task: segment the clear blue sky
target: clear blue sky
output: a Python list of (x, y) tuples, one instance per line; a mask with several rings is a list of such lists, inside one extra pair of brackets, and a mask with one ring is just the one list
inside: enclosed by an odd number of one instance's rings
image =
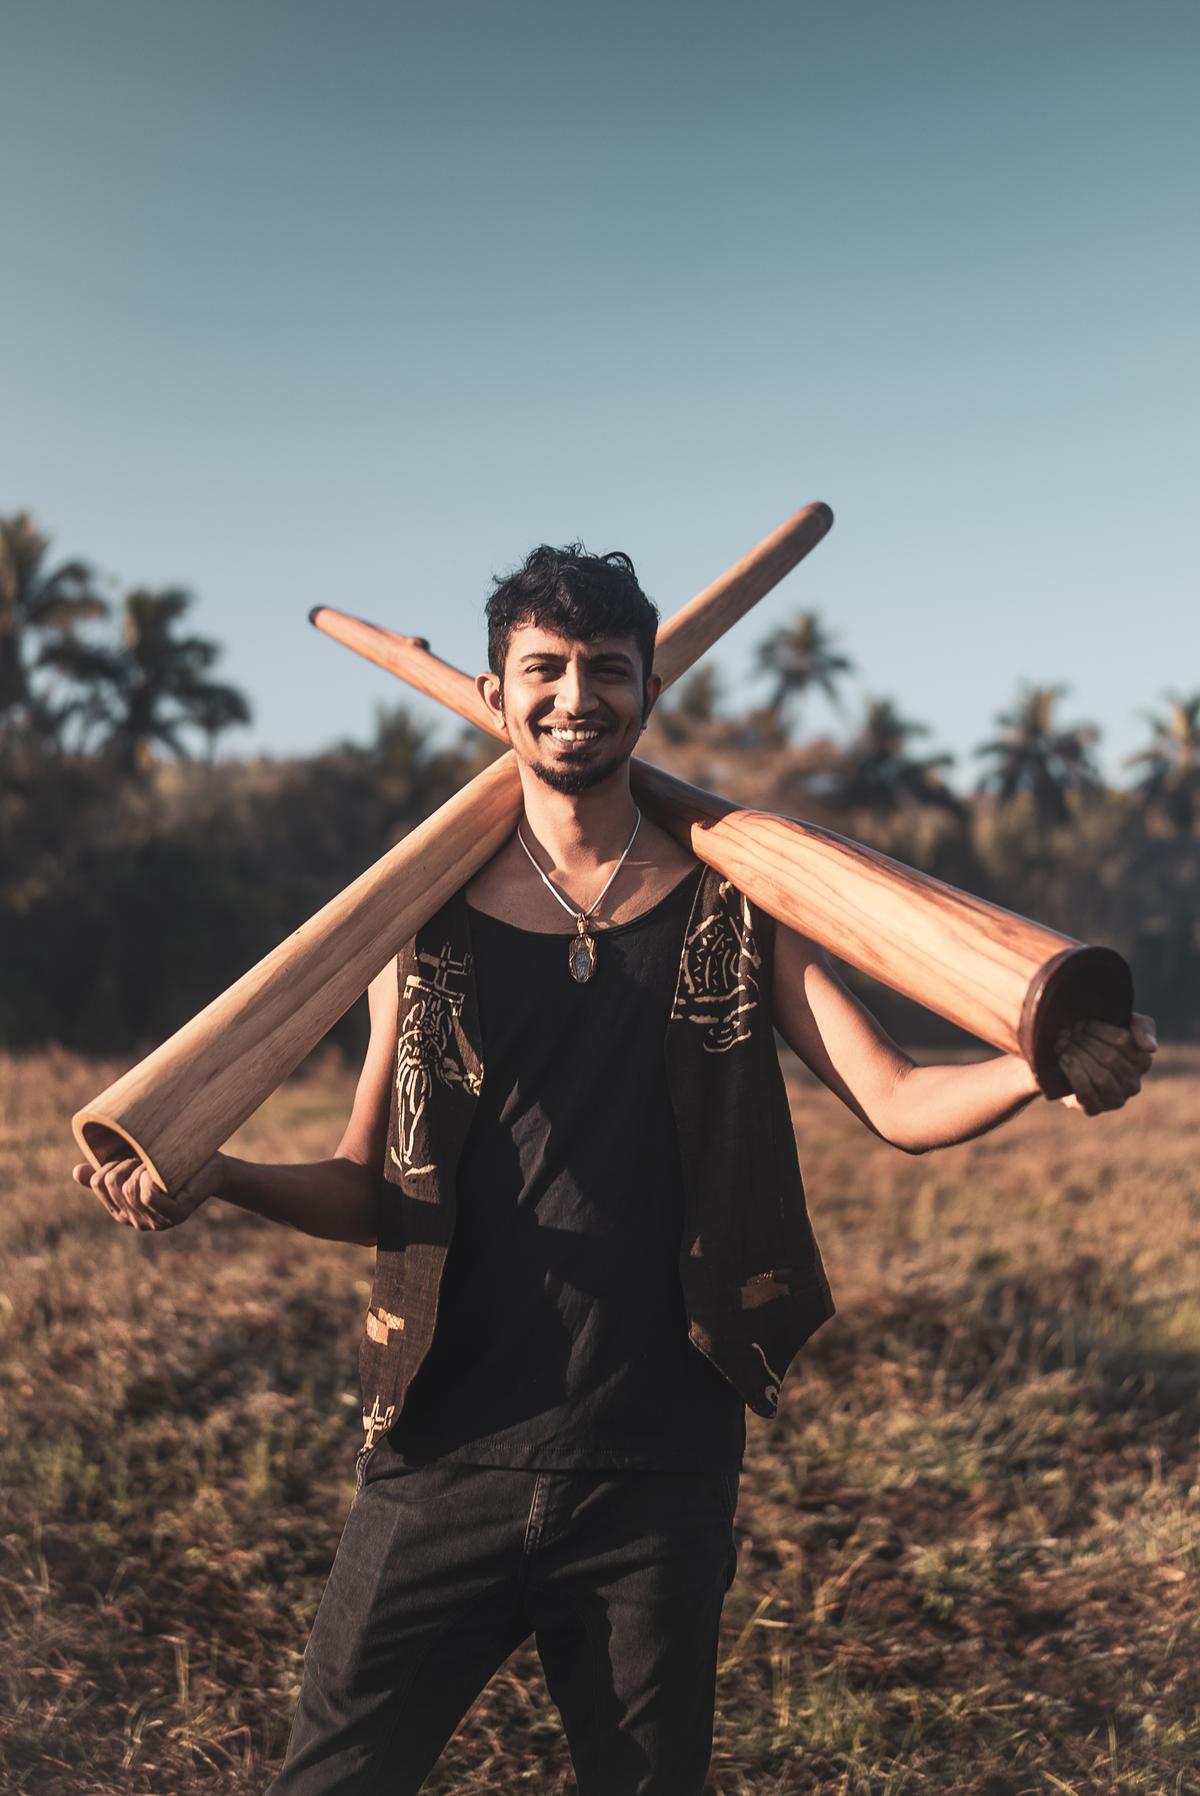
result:
[(370, 731), (375, 707), (403, 690), (310, 629), (307, 610), (323, 602), (430, 636), (437, 651), (475, 671), (483, 662), (481, 606), (491, 580), (541, 539), (626, 549), (666, 614), (802, 503), (823, 497), (838, 514), (833, 535), (715, 651), (736, 702), (748, 698), (754, 644), (798, 608), (817, 608), (858, 666), (846, 697), (887, 696), (934, 728), (927, 747), (966, 753), (1026, 678), (1070, 684), (1062, 718), (1102, 724), (1109, 774), (1144, 735), (1139, 709), (1200, 685), (1195, 547), (1200, 291), (1200, 8), (1179, 2), (776, 4), (369, 3), (298, 0), (7, 0), (0, 16), (0, 187), (7, 267), (0, 288), (0, 511), (30, 506), (64, 553), (82, 553), (127, 585), (187, 584), (199, 595), (193, 626), (227, 645), (220, 671), (252, 696), (255, 727), (228, 735), (226, 752), (297, 752)]

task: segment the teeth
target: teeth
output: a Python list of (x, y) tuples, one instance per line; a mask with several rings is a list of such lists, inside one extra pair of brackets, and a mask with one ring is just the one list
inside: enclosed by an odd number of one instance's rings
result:
[(570, 742), (592, 740), (598, 737), (601, 732), (597, 729), (576, 729), (552, 728), (550, 732), (557, 740)]

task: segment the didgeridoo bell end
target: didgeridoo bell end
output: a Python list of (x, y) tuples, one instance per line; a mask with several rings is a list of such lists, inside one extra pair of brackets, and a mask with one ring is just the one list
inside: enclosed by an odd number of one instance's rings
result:
[(1023, 1004), (1019, 1026), (1020, 1049), (1047, 1098), (1056, 1099), (1068, 1095), (1071, 1087), (1059, 1064), (1054, 1044), (1060, 1031), (1078, 1021), (1098, 1019), (1128, 1029), (1131, 1023), (1134, 995), (1133, 978), (1128, 964), (1116, 950), (1094, 944), (1069, 947), (1042, 964), (1031, 982)]
[(113, 1161), (133, 1158), (141, 1160), (161, 1190), (169, 1191), (170, 1187), (163, 1177), (152, 1156), (139, 1141), (108, 1118), (86, 1107), (72, 1116), (72, 1132), (81, 1151), (96, 1170)]

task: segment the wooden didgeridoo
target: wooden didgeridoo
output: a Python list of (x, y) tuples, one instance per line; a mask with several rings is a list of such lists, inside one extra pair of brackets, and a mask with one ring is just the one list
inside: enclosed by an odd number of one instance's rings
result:
[[(1061, 1097), (1071, 1090), (1052, 1047), (1060, 1028), (1092, 1017), (1129, 1027), (1134, 988), (1128, 964), (1113, 949), (1079, 942), (933, 878), (839, 834), (798, 820), (740, 808), (724, 799), (689, 785), (644, 761), (634, 760), (630, 778), (639, 803), (688, 850), (729, 879), (764, 910), (866, 973), (1006, 1052), (1022, 1054), (1047, 1097)], [(469, 677), (429, 653), (423, 638), (404, 637), (324, 607), (309, 614), (318, 628), (504, 739)]]
[[(510, 838), (521, 812), (521, 786), (511, 753), (484, 771), (188, 1023), (72, 1118), (74, 1137), (92, 1165), (136, 1153), (165, 1191), (175, 1190), (209, 1158), (300, 1062), (414, 932)], [(660, 654), (675, 679), (822, 539), (833, 522), (830, 508), (817, 503), (796, 514), (666, 623), (659, 632)], [(441, 662), (450, 679), (444, 699), (459, 680), (477, 697), (467, 677)]]

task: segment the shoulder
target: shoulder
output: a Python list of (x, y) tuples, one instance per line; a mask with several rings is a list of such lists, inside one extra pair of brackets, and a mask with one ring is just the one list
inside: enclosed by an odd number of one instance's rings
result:
[(704, 870), (699, 889), (701, 903), (739, 928), (739, 932), (749, 940), (761, 940), (773, 945), (778, 925), (774, 917), (759, 904), (731, 878), (707, 863), (703, 863)]
[(531, 870), (514, 836), (470, 878), (461, 890), (462, 898), (475, 908), (503, 918), (520, 909), (531, 874)]
[(649, 865), (673, 882), (701, 864), (692, 852), (667, 831), (644, 815), (638, 832), (637, 859)]

